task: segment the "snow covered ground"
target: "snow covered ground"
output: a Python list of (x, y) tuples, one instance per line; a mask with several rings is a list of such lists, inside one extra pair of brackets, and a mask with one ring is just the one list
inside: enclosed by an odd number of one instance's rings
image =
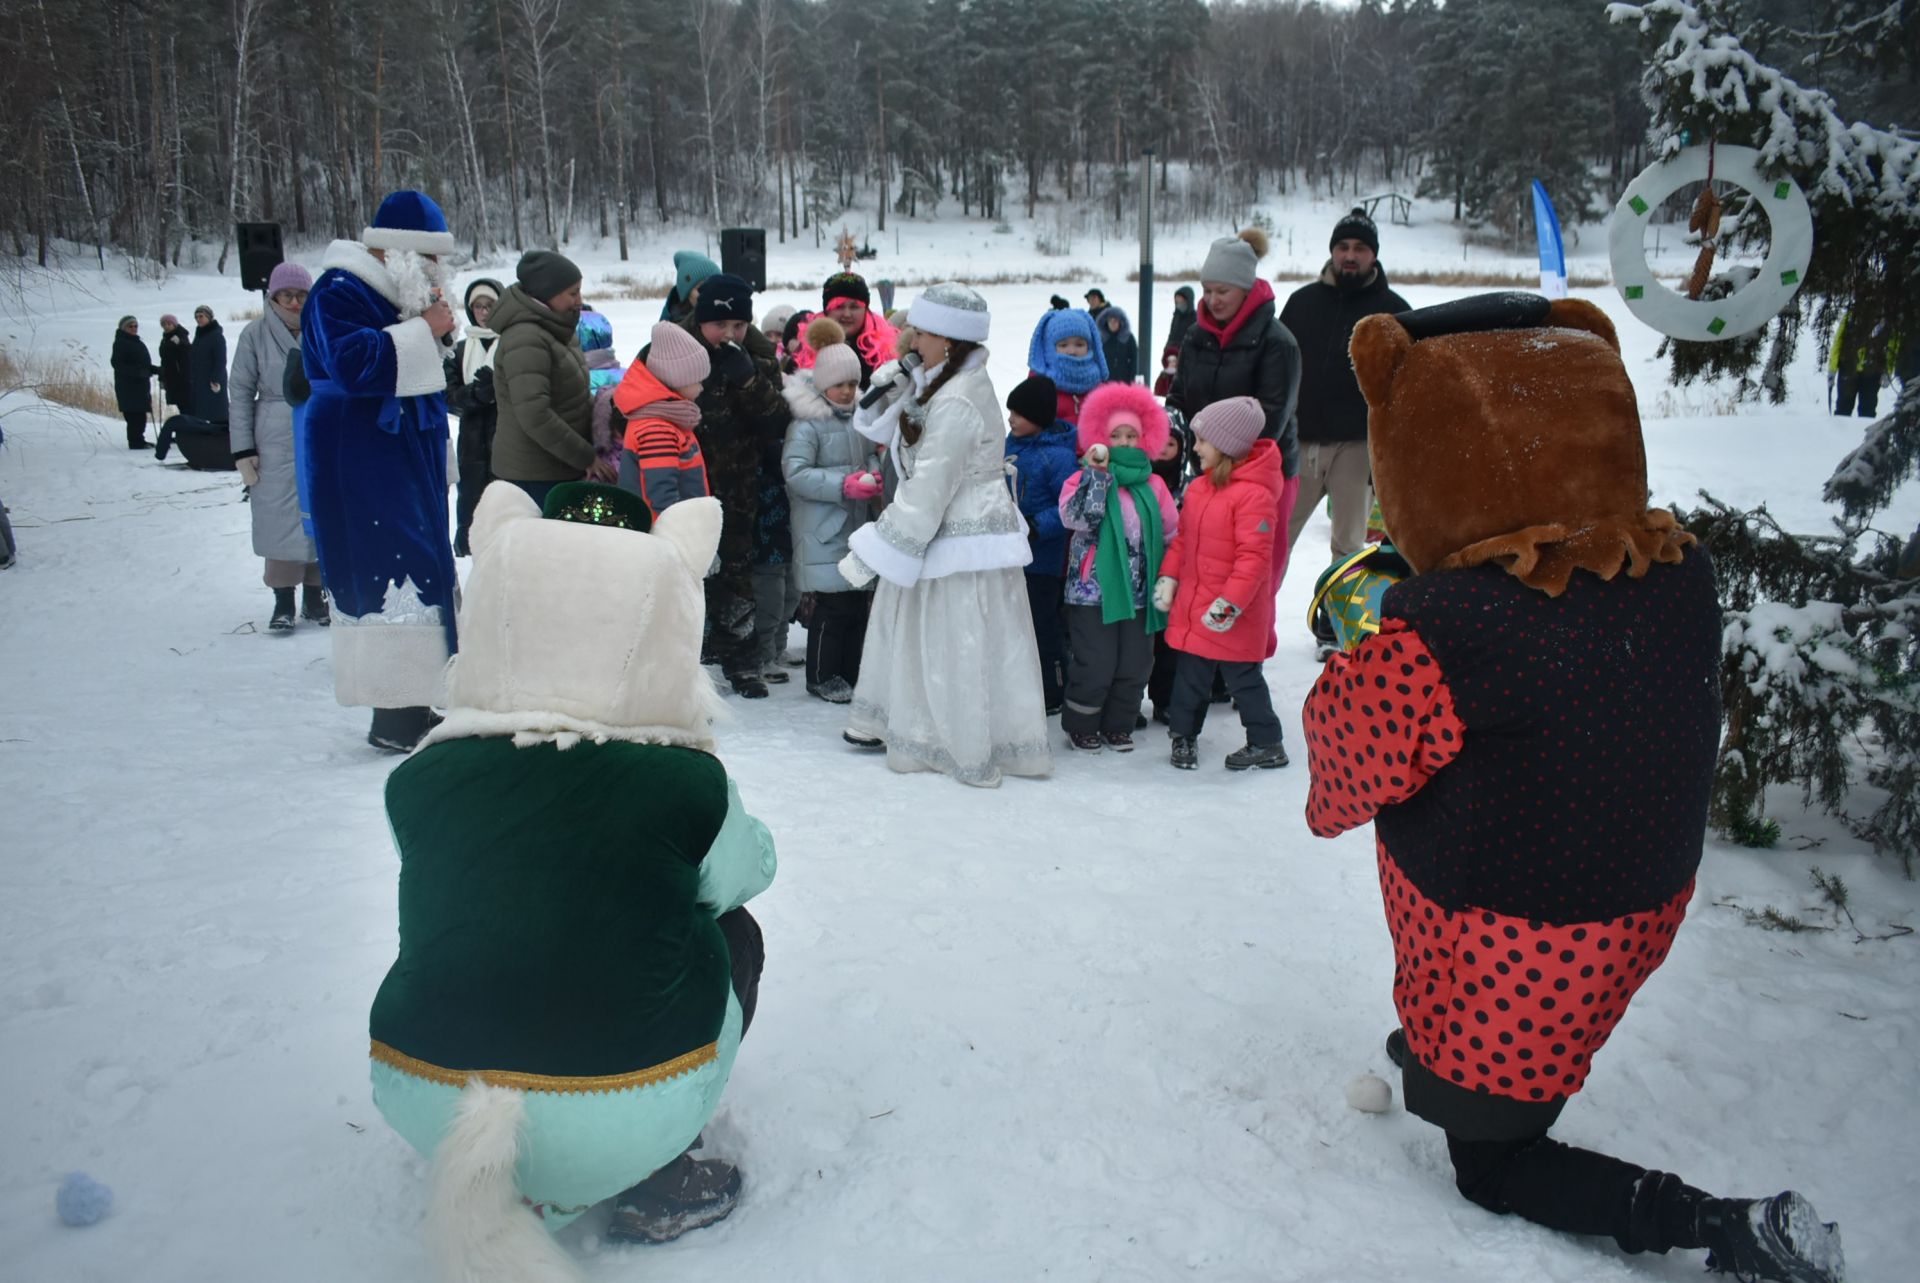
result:
[[(900, 777), (838, 743), (839, 714), (791, 684), (736, 710), (721, 751), (781, 847), (781, 877), (755, 905), (769, 944), (761, 1008), (708, 1143), (746, 1170), (747, 1197), (731, 1220), (661, 1249), (603, 1245), (592, 1215), (565, 1235), (596, 1280), (693, 1279), (1588, 1281), (1694, 1279), (1699, 1254), (1640, 1259), (1483, 1213), (1454, 1194), (1439, 1133), (1400, 1110), (1375, 1118), (1348, 1110), (1341, 1090), (1356, 1072), (1385, 1074), (1391, 962), (1367, 831), (1323, 843), (1306, 834), (1299, 724), (1290, 718), (1292, 770), (1228, 777), (1218, 759), (1241, 742), (1231, 715), (1209, 725), (1200, 773), (1174, 774), (1153, 734), (1132, 757), (1060, 758), (1056, 778), (981, 793), (933, 776)], [(382, 1123), (367, 1095), (366, 1010), (395, 949), (395, 872), (379, 791), (392, 762), (364, 747), (365, 713), (332, 704), (324, 632), (271, 636), (238, 482), (127, 453), (117, 423), (33, 408), (7, 418), (0, 481), (23, 551), (0, 597), (0, 1279), (26, 1282), (419, 1280), (425, 1167)], [(1799, 1188), (1844, 1226), (1857, 1280), (1910, 1278), (1920, 1117), (1911, 1070), (1920, 1045), (1920, 939), (1857, 943), (1850, 929), (1787, 936), (1747, 926), (1737, 908), (1774, 907), (1829, 924), (1806, 880), (1810, 864), (1844, 877), (1867, 932), (1920, 918), (1920, 890), (1838, 827), (1778, 799), (1786, 839), (1774, 853), (1709, 846), (1689, 923), (1557, 1132), (1729, 1194)], [(1656, 501), (1767, 501), (1790, 527), (1824, 528), (1818, 486), (1860, 429), (1822, 414), (1814, 354), (1802, 353), (1788, 406), (1729, 415), (1712, 388), (1666, 392), (1653, 336), (1598, 290), (1620, 327), (1642, 399)], [(83, 344), (102, 364), (115, 317), (214, 304), (223, 317), (249, 303), (233, 281), (181, 273), (162, 286), (93, 275), (32, 321), (3, 325), (13, 347)], [(975, 272), (1064, 265), (959, 220), (903, 230), (904, 274), (970, 258)], [(996, 384), (1021, 376), (1026, 337), (1051, 285), (994, 285)], [(1442, 270), (1464, 253), (1449, 226), (1382, 229), (1385, 263)], [(73, 1168), (114, 1187), (116, 1213), (90, 1230), (59, 1225), (52, 1194)], [(1280, 707), (1297, 711), (1316, 670), (1299, 627), (1266, 669)], [(1328, 531), (1313, 522), (1280, 597), (1282, 625), (1301, 619)], [(660, 238), (631, 269), (582, 247), (590, 286), (626, 269), (664, 277), (667, 251), (693, 236)], [(603, 302), (629, 357), (658, 304)], [(810, 246), (774, 256), (774, 279), (819, 279), (832, 266)], [(1103, 284), (1126, 306), (1131, 246), (1109, 243)], [(1278, 213), (1321, 240), (1344, 203)], [(1161, 261), (1198, 263), (1210, 228), (1162, 243)], [(1905, 532), (1920, 518), (1920, 494), (1909, 486), (1882, 524)], [(1415, 305), (1469, 292), (1416, 286)]]

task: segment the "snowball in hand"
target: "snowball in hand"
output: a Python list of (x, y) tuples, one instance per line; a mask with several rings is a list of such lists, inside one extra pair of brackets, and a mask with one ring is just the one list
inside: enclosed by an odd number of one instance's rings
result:
[(84, 1172), (72, 1172), (65, 1176), (56, 1194), (56, 1210), (63, 1224), (76, 1227), (91, 1225), (105, 1217), (111, 1210), (113, 1198), (110, 1188), (94, 1180)]
[(1346, 1099), (1349, 1106), (1359, 1111), (1374, 1114), (1386, 1113), (1392, 1106), (1392, 1089), (1383, 1079), (1371, 1074), (1361, 1074), (1350, 1081), (1346, 1089)]

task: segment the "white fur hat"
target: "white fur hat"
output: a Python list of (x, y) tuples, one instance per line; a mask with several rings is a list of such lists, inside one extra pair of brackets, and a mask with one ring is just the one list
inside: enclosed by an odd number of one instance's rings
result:
[(718, 694), (699, 661), (705, 614), (703, 578), (718, 547), (723, 515), (718, 500), (698, 497), (674, 504), (653, 522), (651, 532), (542, 517), (540, 508), (511, 481), (489, 485), (476, 510), (470, 536), (475, 558), (459, 614), (462, 646), (448, 678), (448, 716), (426, 740), (513, 735), (517, 742), (571, 742), (577, 738), (672, 744), (711, 750)]
[(927, 288), (912, 304), (908, 313), (908, 323), (916, 330), (948, 339), (981, 343), (988, 339), (990, 315), (986, 301), (972, 289), (958, 283), (944, 282)]

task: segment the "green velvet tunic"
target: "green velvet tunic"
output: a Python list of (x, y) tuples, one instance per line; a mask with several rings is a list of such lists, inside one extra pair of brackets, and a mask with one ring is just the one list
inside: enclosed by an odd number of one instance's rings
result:
[(720, 761), (697, 750), (619, 742), (515, 748), (510, 738), (467, 738), (432, 744), (392, 771), (385, 792), (402, 866), (399, 887), (400, 953), (374, 1001), (369, 1024), (373, 1040), (446, 1071), (495, 1070), (554, 1076), (615, 1076), (662, 1064), (716, 1042), (727, 1010), (731, 959), (714, 917), (746, 896), (718, 905), (701, 865), (729, 820), (730, 786)]

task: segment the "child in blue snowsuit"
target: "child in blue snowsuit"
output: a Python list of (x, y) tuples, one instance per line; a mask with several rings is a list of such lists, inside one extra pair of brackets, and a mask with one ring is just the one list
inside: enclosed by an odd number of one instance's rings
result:
[(1058, 509), (1061, 487), (1079, 468), (1074, 424), (1056, 419), (1058, 391), (1053, 381), (1043, 375), (1031, 377), (1016, 386), (1007, 398), (1010, 434), (1005, 447), (1006, 457), (1014, 464), (1015, 501), (1030, 523), (1033, 558), (1024, 571), (1040, 661), (1045, 704), (1049, 714), (1059, 711), (1064, 697), (1065, 639), (1062, 621), (1063, 579), (1068, 540)]

